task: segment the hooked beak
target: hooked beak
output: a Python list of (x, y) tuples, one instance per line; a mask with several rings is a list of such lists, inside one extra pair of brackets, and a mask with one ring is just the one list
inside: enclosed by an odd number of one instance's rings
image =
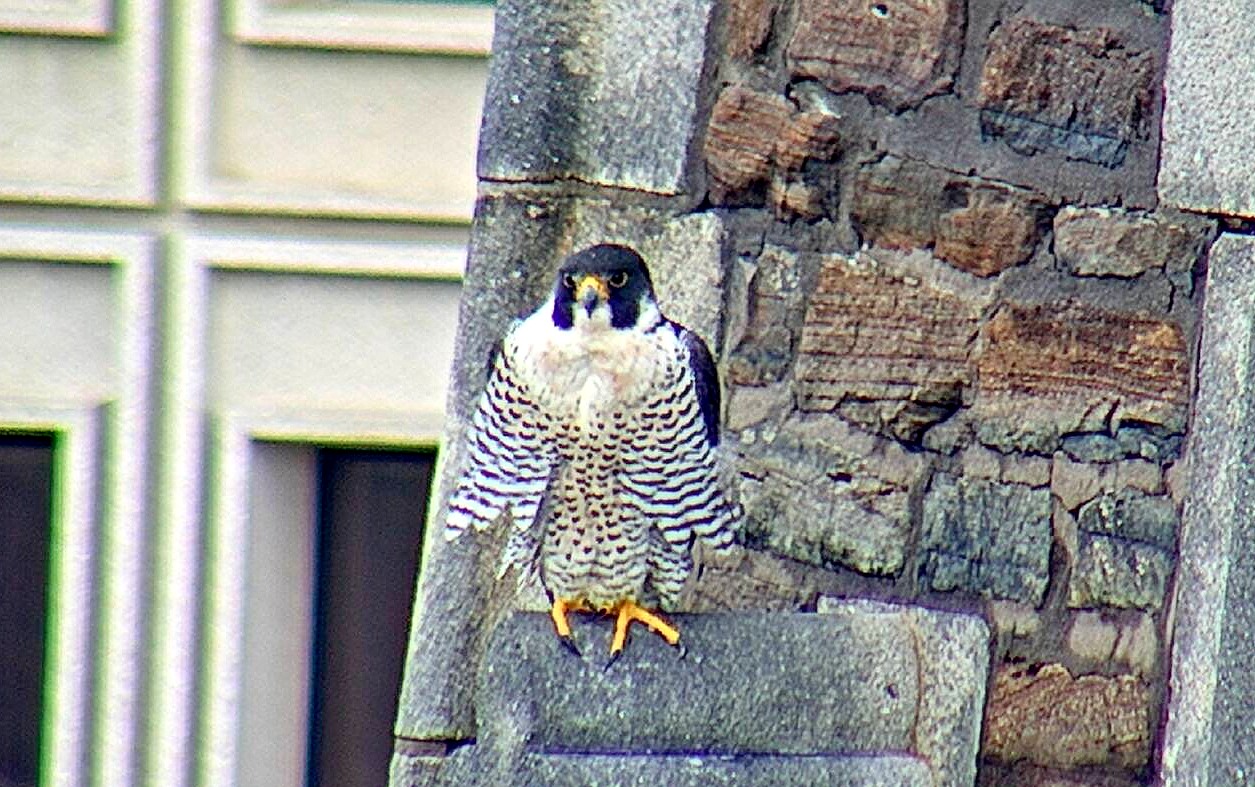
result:
[(598, 304), (607, 301), (609, 297), (609, 291), (605, 282), (600, 278), (591, 274), (585, 276), (578, 282), (575, 293), (577, 302), (585, 309), (586, 315), (591, 316)]

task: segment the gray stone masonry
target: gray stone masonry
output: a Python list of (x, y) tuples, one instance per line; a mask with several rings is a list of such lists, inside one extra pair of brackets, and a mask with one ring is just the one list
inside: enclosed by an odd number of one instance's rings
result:
[(496, 5), (496, 29), (480, 146), (479, 177), (484, 180), (538, 183), (570, 178), (588, 183), (672, 195), (686, 192), (689, 152), (698, 130), (699, 94), (705, 61), (707, 29), (714, 0), (605, 0), (596, 3), (585, 0), (507, 0)]
[(1192, 0), (1173, 2), (1171, 43), (1166, 71), (1159, 190), (1163, 202), (1187, 209), (1255, 217), (1255, 123), (1251, 123), (1251, 52), (1255, 50), (1255, 14), (1250, 3), (1227, 0)]
[(979, 618), (874, 603), (825, 601), (825, 614), (736, 613), (676, 616), (687, 651), (686, 656), (638, 627), (621, 659), (607, 667), (611, 622), (606, 618), (576, 616), (572, 627), (585, 655), (578, 659), (561, 647), (545, 614), (516, 613), (506, 618), (494, 634), (479, 675), (476, 714), (479, 724), (475, 745), (459, 749), (444, 768), (439, 783), (536, 784), (643, 784), (614, 774), (654, 773), (651, 783), (694, 784), (960, 785), (973, 783), (988, 662), (989, 630)]
[(1250, 667), (1255, 660), (1255, 536), (1255, 490), (1251, 471), (1255, 433), (1255, 238), (1223, 235), (1212, 248), (1208, 273), (1198, 385), (1194, 424), (1185, 456), (1192, 470), (1190, 487), (1185, 503), (1173, 616), (1175, 620), (1170, 666), (1169, 708), (1163, 746), (1161, 777), (1165, 787), (1250, 784), (1255, 778), (1255, 749), (1250, 746), (1251, 729), (1255, 729), (1255, 684)]

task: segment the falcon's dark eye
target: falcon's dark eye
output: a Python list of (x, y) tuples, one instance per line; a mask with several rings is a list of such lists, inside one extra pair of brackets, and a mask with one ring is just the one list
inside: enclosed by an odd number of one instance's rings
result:
[(610, 275), (608, 282), (611, 287), (620, 288), (626, 285), (628, 281), (628, 274), (624, 271), (616, 271)]
[(569, 289), (574, 289), (576, 283), (574, 278), (572, 274), (568, 273), (564, 273), (562, 276), (562, 282), (565, 287)]

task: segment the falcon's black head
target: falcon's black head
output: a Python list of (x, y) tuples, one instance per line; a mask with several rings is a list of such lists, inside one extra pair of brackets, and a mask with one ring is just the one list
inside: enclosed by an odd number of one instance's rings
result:
[(554, 287), (553, 323), (560, 329), (567, 330), (573, 327), (579, 313), (590, 319), (603, 304), (608, 307), (611, 326), (617, 329), (628, 329), (637, 326), (642, 313), (651, 307), (656, 311), (655, 298), (649, 272), (642, 258), (635, 250), (622, 245), (600, 244), (583, 250), (569, 257), (559, 269)]

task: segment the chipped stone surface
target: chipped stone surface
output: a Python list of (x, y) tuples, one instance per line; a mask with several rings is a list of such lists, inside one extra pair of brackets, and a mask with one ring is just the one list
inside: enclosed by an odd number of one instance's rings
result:
[(1039, 236), (1036, 217), (1017, 202), (976, 198), (970, 205), (944, 213), (938, 219), (936, 246), (936, 255), (960, 269), (981, 277), (992, 276), (1008, 268), (1025, 262), (1032, 254)]
[[(911, 440), (930, 425), (946, 418), (959, 406), (972, 372), (967, 360), (979, 325), (979, 304), (902, 272), (896, 272), (865, 255), (853, 259), (837, 256), (826, 258), (807, 309), (799, 346), (796, 376), (800, 408), (809, 411), (833, 410), (842, 405), (853, 405), (842, 412), (857, 422), (880, 427), (897, 437)], [(866, 415), (856, 409), (869, 403), (873, 411)]]
[(1048, 664), (1037, 667), (1003, 665), (996, 669), (986, 718), (984, 756), (1003, 762), (1026, 760), (1041, 765), (1066, 768), (1090, 765), (1108, 765), (1132, 770), (1146, 766), (1150, 753), (1150, 694), (1148, 686), (1131, 676), (1106, 677), (1095, 675), (1073, 677), (1061, 664)]
[(721, 91), (713, 109), (704, 144), (704, 151), (711, 182), (711, 199), (719, 205), (760, 203), (772, 171), (774, 151), (782, 130), (789, 117), (791, 106), (781, 95), (762, 92), (738, 85), (731, 85)]
[(923, 478), (923, 460), (892, 443), (884, 443), (833, 416), (793, 417), (780, 428), (770, 427), (744, 431), (738, 435), (739, 467), (742, 477), (740, 495), (745, 511), (744, 539), (748, 544), (817, 566), (844, 566), (869, 575), (891, 575), (902, 568), (910, 529), (909, 490)]
[[(1005, 450), (1053, 450), (1062, 434), (1100, 431), (1127, 421), (1183, 432), (1189, 398), (1189, 354), (1180, 325), (1148, 315), (1110, 312), (1070, 302), (1031, 305), (1005, 304), (983, 327), (983, 350), (976, 359), (977, 379), (974, 412), (982, 420), (978, 428), (982, 441)], [(1112, 459), (1124, 454), (1117, 450)]]
[(1172, 556), (1159, 548), (1148, 544), (1082, 532), (1079, 536), (1079, 555), (1068, 588), (1068, 606), (1074, 608), (1088, 608), (1103, 606), (1157, 610), (1162, 606), (1173, 565)]
[(806, 263), (799, 254), (776, 246), (767, 245), (747, 274), (745, 320), (737, 335), (731, 336), (732, 350), (729, 355), (727, 376), (730, 383), (759, 386), (784, 380), (793, 365), (797, 345), (801, 335), (805, 302), (813, 285), (813, 276), (809, 274)]
[(1056, 216), (1054, 223), (1054, 250), (1062, 265), (1074, 275), (1132, 278), (1150, 271), (1181, 272), (1191, 271), (1203, 252), (1215, 228), (1214, 222), (1197, 217), (1105, 208), (1084, 208), (1064, 207)]
[(478, 174), (484, 180), (532, 183), (566, 179), (668, 195), (683, 195), (690, 186), (689, 147), (699, 133), (700, 97), (707, 50), (707, 32), (714, 6), (713, 0), (661, 0), (645, 4), (623, 0), (556, 0), (540, 3), (529, 0), (507, 0), (496, 5), (494, 44), (485, 103), (488, 108), (480, 134)]
[(961, 53), (964, 4), (955, 0), (924, 0), (912, 3), (869, 3), (864, 0), (800, 0), (797, 26), (787, 48), (788, 64), (794, 77), (816, 78), (833, 92), (859, 91), (898, 110), (917, 104), (925, 97), (944, 91), (952, 82)]
[(1077, 513), (1078, 527), (1087, 532), (1121, 537), (1152, 544), (1166, 550), (1172, 550), (1176, 543), (1179, 519), (1175, 504), (1165, 496), (1151, 495), (1129, 488), (1123, 488), (1116, 492), (1102, 495), (1083, 505)]
[(998, 26), (990, 36), (979, 88), (983, 132), (1006, 142), (1015, 151), (1029, 155), (1048, 149), (1058, 149), (1072, 158), (1115, 167), (1123, 162), (1130, 142), (1146, 139), (1150, 132), (1147, 121), (1152, 115), (1156, 62), (1154, 54), (1128, 46), (1114, 30), (1103, 28), (1078, 29), (1053, 25), (1020, 15)]
[(1027, 261), (1041, 236), (1039, 223), (1042, 207), (1030, 193), (991, 182), (965, 177), (919, 162), (888, 156), (860, 171), (850, 211), (866, 242), (886, 247), (904, 249), (935, 247), (935, 255), (962, 270), (985, 278)]
[(765, 202), (779, 215), (816, 218), (823, 214), (831, 189), (810, 181), (804, 169), (808, 160), (829, 161), (837, 155), (839, 146), (838, 119), (830, 114), (818, 111), (797, 112), (781, 95), (734, 84), (721, 91), (713, 109), (703, 149), (711, 179), (710, 198), (717, 205), (759, 205)]
[(750, 59), (763, 48), (771, 31), (772, 24), (780, 8), (781, 0), (731, 0), (727, 13), (727, 20), (725, 27), (728, 36), (727, 51), (732, 57), (744, 60)]
[(934, 590), (945, 591), (960, 590), (979, 593), (988, 597), (1040, 605), (1048, 582), (1052, 504), (1047, 489), (935, 475), (924, 499), (921, 544), (923, 559), (920, 570), (923, 581)]

